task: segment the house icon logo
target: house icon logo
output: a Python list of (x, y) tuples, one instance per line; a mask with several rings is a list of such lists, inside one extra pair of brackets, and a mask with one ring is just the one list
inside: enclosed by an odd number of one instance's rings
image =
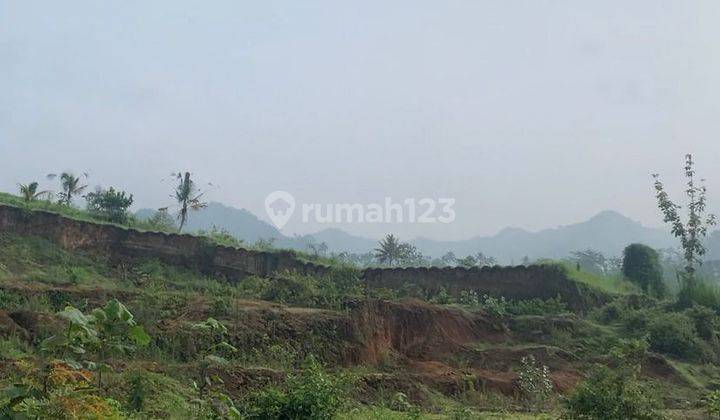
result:
[(295, 199), (291, 194), (285, 191), (274, 191), (267, 196), (265, 200), (265, 209), (270, 220), (278, 229), (282, 229), (287, 223), (291, 217), (295, 209)]

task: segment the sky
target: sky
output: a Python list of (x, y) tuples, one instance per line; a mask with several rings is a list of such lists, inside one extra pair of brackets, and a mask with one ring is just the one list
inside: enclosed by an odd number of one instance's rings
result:
[(493, 234), (507, 226), (536, 230), (582, 221), (603, 210), (614, 209), (649, 226), (660, 226), (649, 174), (660, 173), (675, 197), (682, 193), (682, 166), (685, 153), (694, 153), (699, 175), (707, 178), (711, 210), (720, 211), (720, 2), (713, 0), (562, 1), (520, 0), (208, 1), (0, 1), (0, 191), (16, 191), (17, 184), (38, 180), (45, 188), (57, 188), (44, 175), (67, 170), (90, 173), (89, 184), (121, 188), (134, 194), (136, 208), (172, 205), (170, 172), (190, 170), (206, 192), (205, 198), (249, 210), (265, 219), (264, 198), (276, 189), (290, 192), (299, 203), (379, 203), (386, 199), (455, 198), (453, 223), (370, 223), (336, 224), (304, 223), (297, 213), (282, 231), (291, 235), (337, 226), (355, 234), (376, 238), (389, 231), (408, 239), (419, 236), (448, 240)]

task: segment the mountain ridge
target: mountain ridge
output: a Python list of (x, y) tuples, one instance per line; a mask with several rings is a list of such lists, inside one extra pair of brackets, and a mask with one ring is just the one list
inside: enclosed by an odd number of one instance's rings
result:
[[(507, 227), (490, 236), (475, 236), (464, 240), (446, 241), (420, 237), (408, 241), (424, 254), (437, 258), (451, 251), (458, 256), (473, 255), (479, 252), (495, 257), (502, 263), (520, 262), (525, 256), (531, 259), (546, 258), (562, 258), (575, 251), (591, 248), (610, 256), (619, 256), (626, 244), (638, 242), (658, 248), (677, 246), (668, 231), (644, 226), (614, 210), (604, 210), (584, 221), (536, 231), (530, 231), (517, 227)], [(338, 252), (363, 253), (372, 251), (377, 245), (377, 240), (351, 234), (339, 228), (330, 227), (311, 234), (290, 236), (285, 235), (276, 228), (247, 210), (236, 208), (212, 201), (204, 210), (192, 213), (187, 222), (187, 231), (209, 230), (214, 226), (224, 229), (247, 243), (253, 243), (261, 239), (276, 238), (274, 245), (279, 247), (306, 250), (310, 244), (324, 242), (330, 251)], [(150, 217), (155, 211), (141, 208), (135, 215), (140, 218)]]

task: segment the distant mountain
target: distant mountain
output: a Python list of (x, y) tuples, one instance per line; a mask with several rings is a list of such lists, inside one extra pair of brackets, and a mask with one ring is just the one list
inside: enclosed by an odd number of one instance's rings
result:
[(310, 235), (318, 242), (325, 242), (330, 250), (339, 250), (354, 253), (364, 253), (372, 250), (378, 246), (378, 240), (356, 236), (350, 234), (340, 229), (334, 228), (329, 228)]
[(656, 248), (675, 246), (676, 242), (666, 231), (642, 226), (639, 222), (634, 221), (614, 211), (604, 211), (584, 222), (533, 232), (517, 228), (506, 228), (496, 235), (488, 237), (477, 237), (466, 240), (449, 242), (420, 238), (411, 242), (423, 253), (436, 256), (450, 250), (458, 256), (470, 255), (479, 252), (493, 256), (504, 263), (518, 262), (527, 255), (530, 259), (543, 258), (562, 258), (574, 251), (591, 248), (607, 255), (619, 256), (628, 244), (636, 242), (647, 244)]
[[(665, 230), (646, 227), (614, 211), (604, 211), (584, 222), (533, 232), (518, 228), (505, 228), (494, 236), (478, 237), (457, 241), (440, 241), (421, 237), (411, 241), (423, 254), (438, 258), (451, 250), (459, 257), (481, 253), (495, 257), (502, 263), (518, 263), (526, 256), (531, 259), (544, 258), (562, 258), (574, 251), (591, 248), (610, 256), (619, 256), (628, 244), (638, 242), (657, 248), (674, 247), (678, 243)], [(338, 228), (326, 229), (310, 235), (285, 236), (278, 229), (246, 210), (233, 208), (213, 201), (202, 211), (192, 213), (187, 222), (187, 231), (208, 230), (215, 226), (225, 229), (238, 238), (252, 244), (259, 239), (276, 238), (275, 245), (279, 247), (306, 250), (310, 242), (326, 242), (330, 251), (341, 252), (362, 253), (370, 251), (377, 246), (377, 240), (352, 235)], [(709, 256), (720, 258), (720, 233), (716, 232), (711, 236)], [(153, 215), (154, 210), (142, 209), (135, 214), (144, 219)]]
[[(186, 228), (188, 232), (195, 232), (201, 230), (210, 230), (214, 226), (225, 229), (235, 237), (243, 240), (248, 243), (253, 243), (261, 238), (265, 239), (272, 238), (285, 238), (275, 227), (260, 219), (252, 213), (244, 209), (239, 209), (216, 202), (210, 202), (205, 209), (195, 212), (191, 212), (186, 223)], [(156, 210), (146, 209), (140, 209), (134, 214), (141, 219), (146, 219), (152, 216)]]

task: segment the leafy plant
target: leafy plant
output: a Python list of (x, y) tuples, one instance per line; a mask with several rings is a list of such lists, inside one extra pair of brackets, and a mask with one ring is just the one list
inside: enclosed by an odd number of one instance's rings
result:
[(702, 399), (702, 403), (708, 415), (708, 418), (715, 419), (720, 418), (720, 390), (717, 390), (710, 393)]
[[(59, 176), (62, 190), (63, 191), (58, 194), (60, 198), (58, 203), (70, 206), (74, 197), (81, 194), (87, 187), (87, 185), (81, 185), (81, 179), (70, 172), (64, 172)], [(47, 179), (54, 179), (58, 176), (55, 174), (49, 174)], [(87, 173), (83, 173), (84, 177), (88, 177)]]
[(675, 356), (686, 359), (695, 360), (700, 360), (704, 358), (703, 349), (700, 343), (694, 326), (694, 322), (686, 315), (681, 313), (666, 313), (659, 314), (652, 319), (648, 327), (648, 332), (650, 348), (654, 351)]
[(113, 369), (108, 363), (108, 359), (113, 356), (127, 354), (135, 350), (138, 346), (143, 347), (149, 345), (150, 337), (141, 326), (137, 324), (132, 314), (127, 307), (115, 299), (111, 299), (103, 308), (95, 308), (89, 318), (92, 325), (97, 333), (95, 342), (98, 359), (97, 363), (93, 366), (98, 372), (98, 383), (102, 388), (102, 373)]
[(298, 375), (290, 375), (283, 387), (271, 386), (251, 394), (244, 402), (242, 414), (248, 419), (331, 419), (344, 404), (347, 391), (347, 384), (346, 379), (334, 377), (326, 372), (314, 357), (309, 357), (304, 364), (302, 373)]
[(28, 184), (18, 184), (21, 196), (24, 202), (27, 203), (34, 201), (41, 197), (49, 194), (49, 191), (38, 191), (39, 184), (36, 182), (32, 182)]
[(537, 411), (542, 410), (553, 390), (553, 384), (550, 376), (550, 372), (547, 366), (538, 364), (534, 356), (531, 355), (521, 358), (521, 367), (518, 372), (518, 385), (522, 393), (527, 408), (533, 411)]
[[(122, 303), (113, 298), (102, 308), (97, 308), (89, 315), (85, 315), (77, 308), (69, 306), (56, 315), (67, 322), (67, 326), (63, 333), (56, 334), (43, 341), (41, 347), (45, 352), (58, 355), (65, 362), (72, 367), (79, 368), (82, 360), (90, 369), (98, 371), (98, 385), (102, 388), (102, 373), (112, 369), (108, 362), (110, 356), (128, 354), (138, 346), (145, 346), (150, 342), (150, 338), (141, 326), (137, 325), (132, 314)], [(93, 362), (87, 355), (88, 351), (94, 351), (97, 355)]]
[(200, 352), (198, 380), (193, 382), (193, 388), (197, 391), (199, 399), (197, 404), (202, 404), (208, 390), (212, 387), (214, 383), (222, 383), (221, 379), (216, 376), (210, 375), (210, 368), (214, 366), (219, 366), (228, 365), (228, 360), (224, 357), (230, 354), (234, 353), (238, 350), (226, 341), (227, 329), (222, 323), (213, 318), (209, 318), (201, 323), (192, 324), (192, 328), (199, 334), (201, 347)]
[(90, 214), (105, 220), (115, 223), (126, 223), (128, 218), (127, 209), (133, 204), (133, 197), (131, 193), (128, 197), (125, 191), (116, 191), (112, 186), (107, 190), (98, 189), (94, 192), (89, 193), (85, 196), (87, 203), (87, 209)]
[(702, 263), (702, 257), (706, 251), (703, 241), (707, 233), (708, 228), (716, 224), (716, 217), (712, 214), (706, 214), (706, 207), (707, 203), (704, 179), (700, 179), (699, 186), (695, 179), (694, 161), (691, 154), (687, 154), (684, 168), (686, 180), (686, 194), (688, 198), (687, 211), (687, 220), (683, 221), (679, 211), (682, 207), (671, 200), (657, 173), (653, 175), (658, 206), (663, 215), (663, 221), (671, 225), (672, 234), (680, 239), (685, 261), (685, 272), (691, 279), (696, 270), (696, 266)]
[(659, 404), (648, 386), (638, 381), (634, 370), (619, 369), (613, 370), (605, 366), (599, 366), (594, 369), (589, 378), (579, 385), (565, 402), (565, 419), (585, 419), (608, 420), (624, 419), (647, 420), (653, 420), (663, 418), (658, 411)]

